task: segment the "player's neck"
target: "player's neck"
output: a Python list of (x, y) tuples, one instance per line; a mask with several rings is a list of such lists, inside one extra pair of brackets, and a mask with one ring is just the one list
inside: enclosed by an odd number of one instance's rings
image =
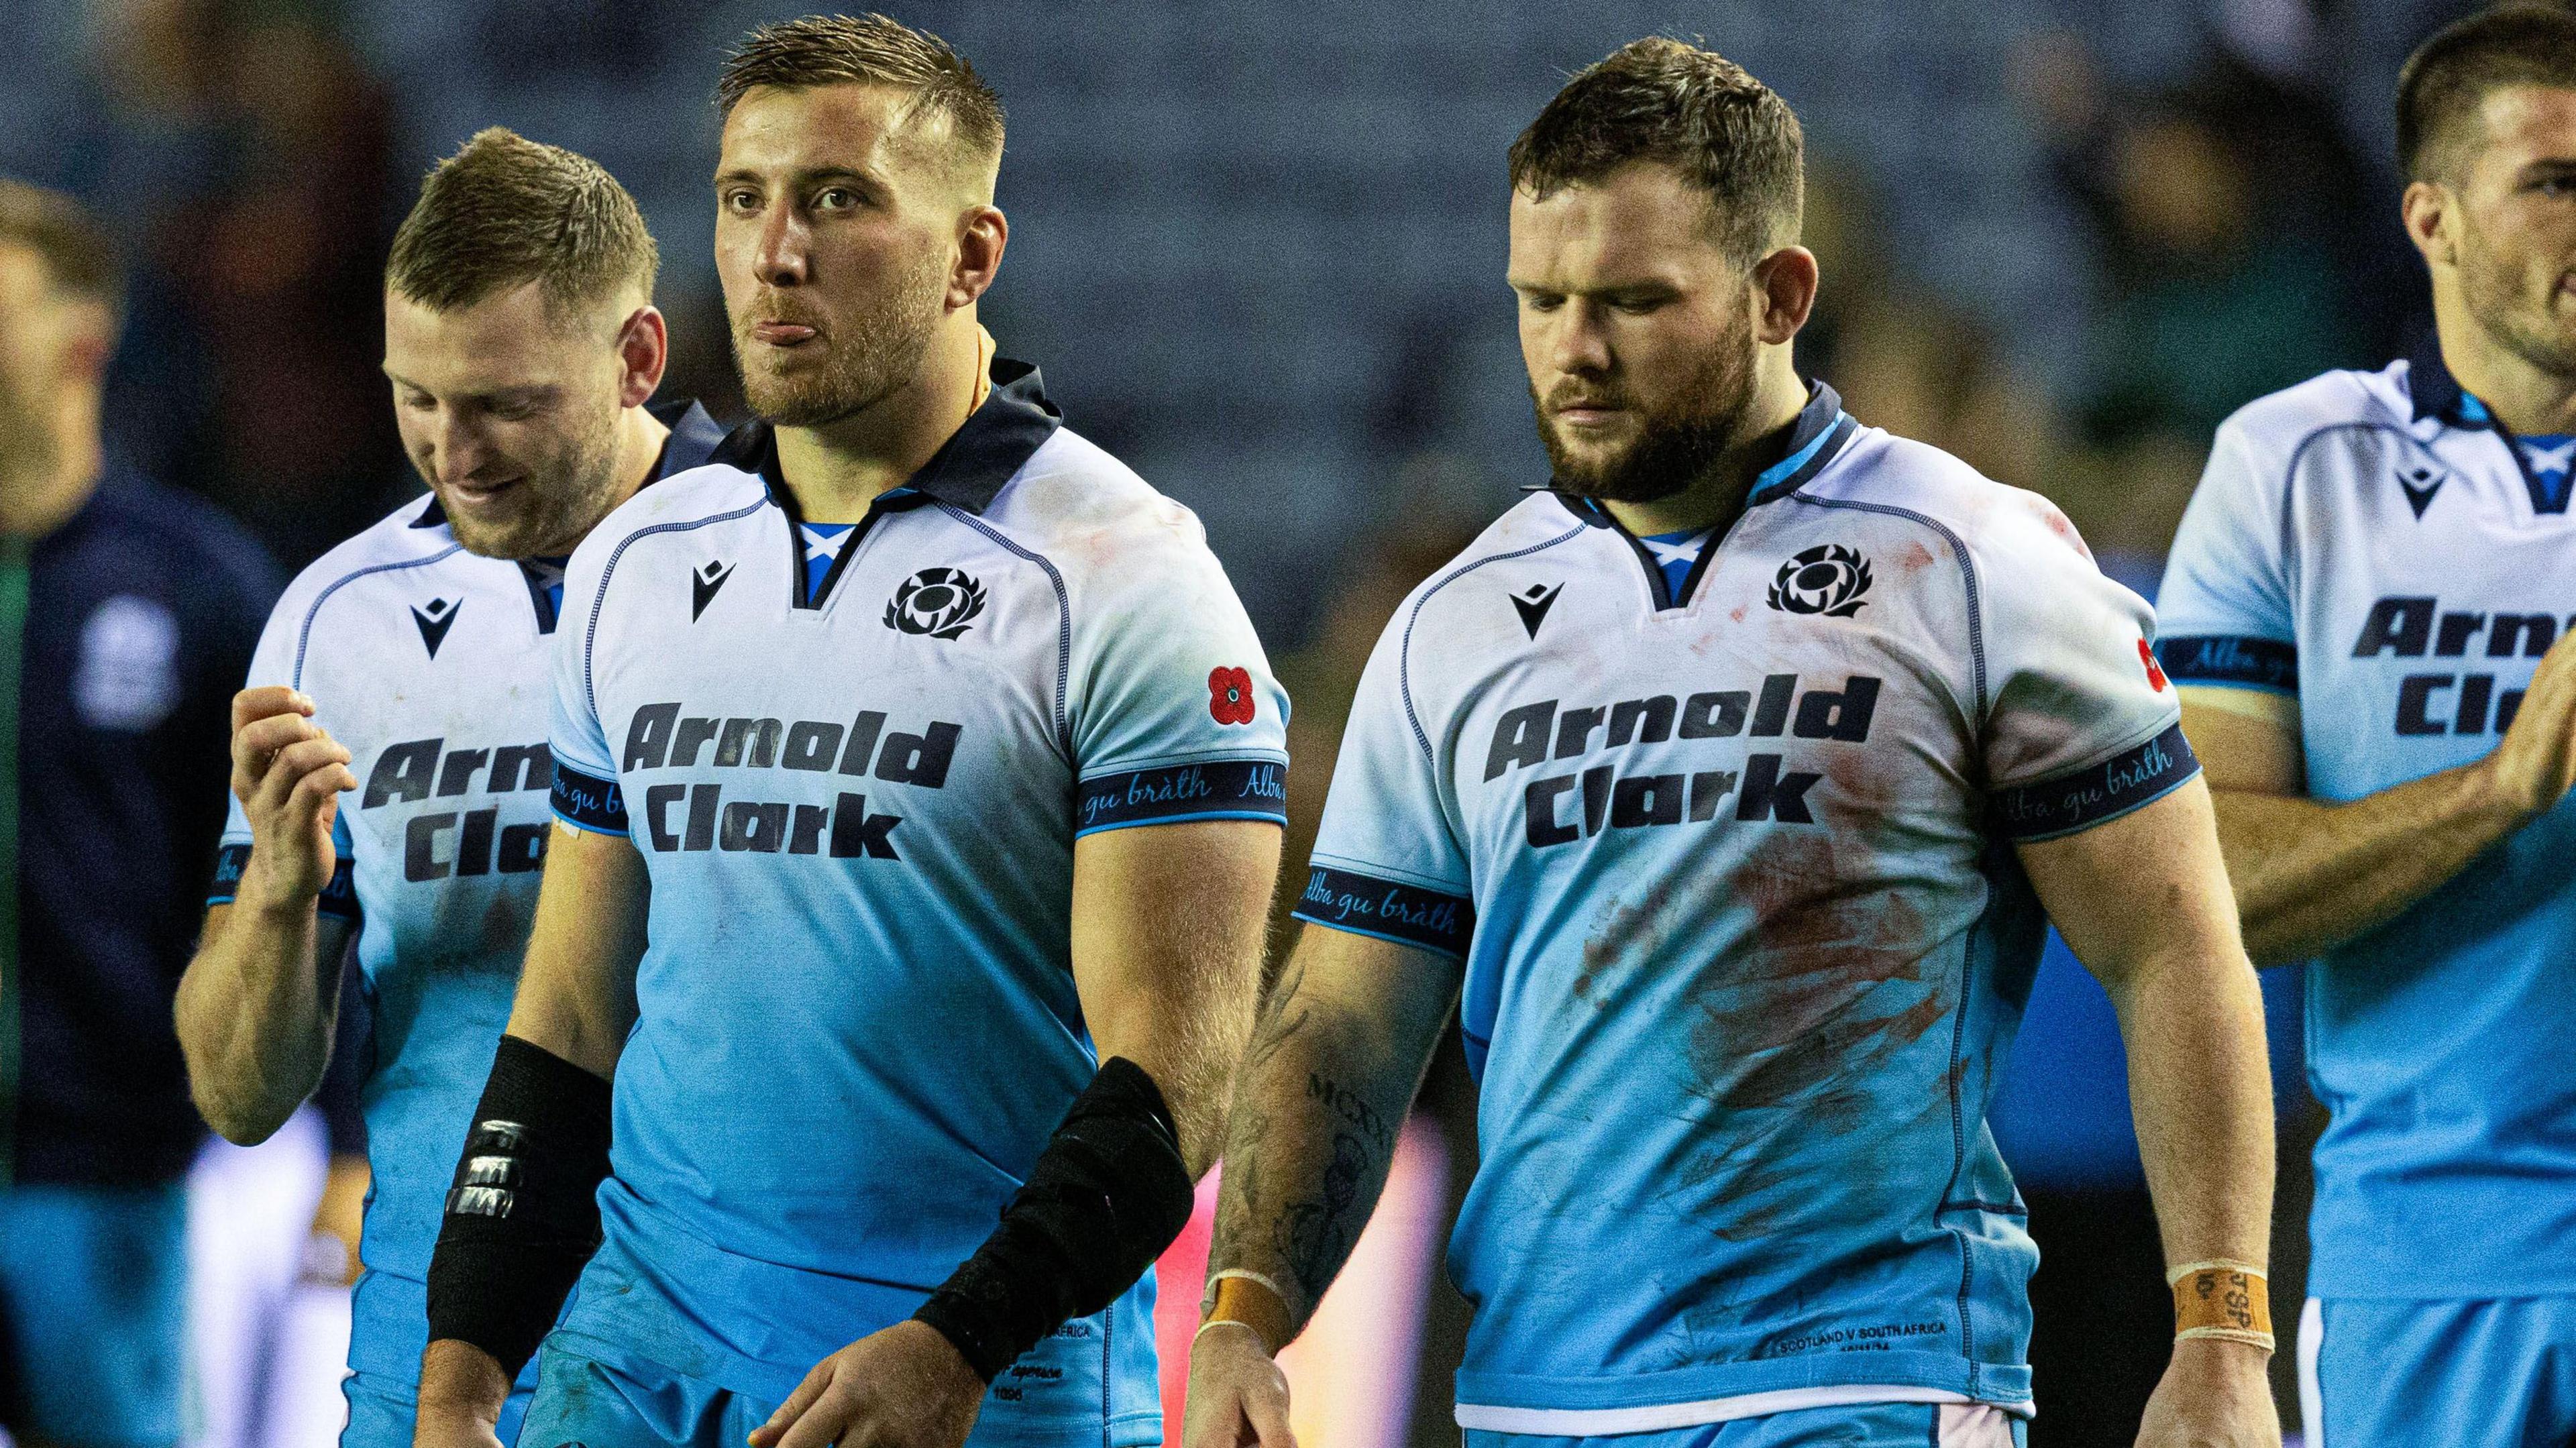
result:
[(981, 354), (979, 328), (972, 307), (950, 313), (936, 333), (922, 367), (910, 383), (858, 413), (819, 427), (776, 429), (780, 473), (807, 522), (857, 523), (878, 496), (909, 481), (966, 421), (976, 405)]
[(2437, 294), (2436, 330), (2444, 362), (2461, 388), (2478, 399), (2503, 426), (2517, 436), (2543, 436), (2576, 432), (2576, 377), (2543, 370), (2489, 334), (2459, 298)]
[(1808, 389), (1794, 371), (1789, 346), (1765, 347), (1756, 364), (1755, 394), (1742, 434), (1699, 478), (1681, 491), (1650, 502), (1604, 501), (1604, 506), (1629, 533), (1640, 536), (1701, 531), (1730, 524), (1742, 513), (1756, 476), (1780, 456), (1779, 439), (1783, 431), (1794, 426), (1808, 399)]
[(104, 452), (100, 436), (100, 396), (93, 391), (67, 396), (52, 420), (52, 442), (41, 455), (16, 464), (0, 459), (0, 533), (36, 538), (51, 534), (81, 508), (97, 488), (104, 471)]

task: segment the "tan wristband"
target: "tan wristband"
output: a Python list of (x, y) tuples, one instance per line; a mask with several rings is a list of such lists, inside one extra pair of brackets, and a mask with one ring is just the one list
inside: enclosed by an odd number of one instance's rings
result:
[(2222, 1259), (2192, 1263), (2169, 1270), (2168, 1279), (2174, 1294), (2177, 1340), (2214, 1339), (2242, 1342), (2271, 1350), (2276, 1346), (2269, 1309), (2267, 1278), (2262, 1268), (2246, 1263)]
[(1209, 1293), (1210, 1305), (1201, 1329), (1219, 1322), (1235, 1322), (1251, 1328), (1269, 1353), (1277, 1353), (1294, 1333), (1291, 1315), (1281, 1295), (1263, 1282), (1247, 1275), (1226, 1276), (1213, 1283)]

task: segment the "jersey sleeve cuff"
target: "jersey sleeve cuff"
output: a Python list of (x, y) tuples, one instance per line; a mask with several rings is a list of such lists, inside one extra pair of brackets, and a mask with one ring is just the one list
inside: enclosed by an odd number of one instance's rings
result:
[(1382, 877), (1316, 864), (1292, 916), (1302, 920), (1463, 959), (1467, 955), (1476, 919), (1472, 901), (1466, 897)]
[(2298, 652), (2294, 643), (2253, 636), (2202, 634), (2170, 636), (2159, 640), (2153, 648), (2159, 664), (2176, 685), (2257, 689), (2296, 695), (2298, 687)]
[(620, 787), (613, 779), (603, 779), (566, 765), (558, 756), (553, 765), (550, 804), (557, 818), (574, 828), (595, 833), (627, 836), (631, 830)]
[(2026, 784), (1999, 787), (1990, 812), (1998, 832), (2016, 843), (2031, 843), (2078, 833), (2131, 812), (2178, 788), (2201, 770), (2178, 721), (2151, 738), (2090, 765)]
[(1075, 837), (1121, 828), (1194, 820), (1223, 819), (1259, 820), (1284, 825), (1286, 818), (1285, 785), (1287, 765), (1273, 758), (1194, 761), (1106, 773), (1082, 779), (1077, 787), (1075, 802)]
[[(361, 914), (354, 888), (353, 862), (344, 851), (336, 862), (332, 876), (316, 900), (316, 911), (320, 916), (357, 921)], [(251, 845), (228, 842), (219, 848), (215, 870), (206, 901), (208, 907), (233, 904), (237, 896), (237, 887), (250, 856)]]

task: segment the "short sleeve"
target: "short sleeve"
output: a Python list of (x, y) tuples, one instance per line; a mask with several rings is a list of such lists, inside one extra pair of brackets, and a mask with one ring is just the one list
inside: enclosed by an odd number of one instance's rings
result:
[[(296, 674), (304, 613), (310, 602), (301, 586), (277, 601), (252, 651), (242, 688), (277, 685), (313, 691)], [(253, 836), (242, 804), (227, 791), (227, 811), (207, 900), (208, 905), (230, 905), (236, 897), (238, 883), (251, 855)], [(361, 915), (354, 887), (354, 843), (347, 821), (349, 804), (344, 798), (334, 816), (333, 841), (337, 864), (316, 905), (319, 914), (355, 921)], [(315, 693), (316, 716), (327, 728), (331, 702), (324, 694)]]
[(2261, 448), (2241, 416), (2221, 427), (2202, 478), (2176, 535), (2157, 605), (2162, 622), (2156, 650), (2165, 671), (2177, 686), (2257, 690), (2296, 698), (2298, 663), (2282, 528), (2284, 469)]
[(602, 530), (597, 530), (577, 549), (567, 568), (559, 628), (554, 633), (551, 664), (552, 700), (549, 747), (552, 760), (551, 807), (556, 818), (570, 827), (594, 833), (625, 836), (630, 832), (615, 761), (604, 736), (593, 689), (594, 610), (602, 577)]
[(2181, 728), (2179, 698), (2152, 651), (2154, 613), (2140, 597), (2102, 574), (2064, 516), (2037, 495), (2021, 494), (1994, 507), (1976, 547), (1983, 652), (1990, 700), (1982, 738), (1994, 828), (2019, 843), (2073, 834), (2126, 814), (2176, 789), (2199, 771)]
[(1438, 785), (1439, 769), (1405, 691), (1404, 652), (1410, 604), (1383, 635), (1362, 677), (1343, 738), (1304, 891), (1293, 913), (1298, 919), (1463, 958), (1473, 933), (1474, 911), (1468, 861)]
[(1180, 517), (1124, 560), (1083, 580), (1072, 598), (1068, 724), (1078, 777), (1075, 836), (1107, 830), (1188, 820), (1239, 819), (1285, 822), (1287, 695), (1274, 676), (1242, 604), (1186, 512), (1167, 504)]

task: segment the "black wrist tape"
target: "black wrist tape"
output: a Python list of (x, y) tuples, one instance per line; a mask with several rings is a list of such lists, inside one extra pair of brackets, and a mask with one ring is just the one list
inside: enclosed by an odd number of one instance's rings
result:
[(595, 1190), (609, 1172), (611, 1086), (597, 1076), (517, 1037), (503, 1035), (457, 1167), (427, 1279), (429, 1338), (461, 1340), (487, 1351), (513, 1379), (553, 1325), (565, 1298), (601, 1240)]
[(990, 1237), (913, 1315), (944, 1334), (987, 1383), (1065, 1322), (1105, 1309), (1133, 1284), (1185, 1227), (1194, 1208), (1194, 1185), (1183, 1163), (1171, 1114), (1153, 1079), (1133, 1062), (1113, 1057), (1075, 1101)]

